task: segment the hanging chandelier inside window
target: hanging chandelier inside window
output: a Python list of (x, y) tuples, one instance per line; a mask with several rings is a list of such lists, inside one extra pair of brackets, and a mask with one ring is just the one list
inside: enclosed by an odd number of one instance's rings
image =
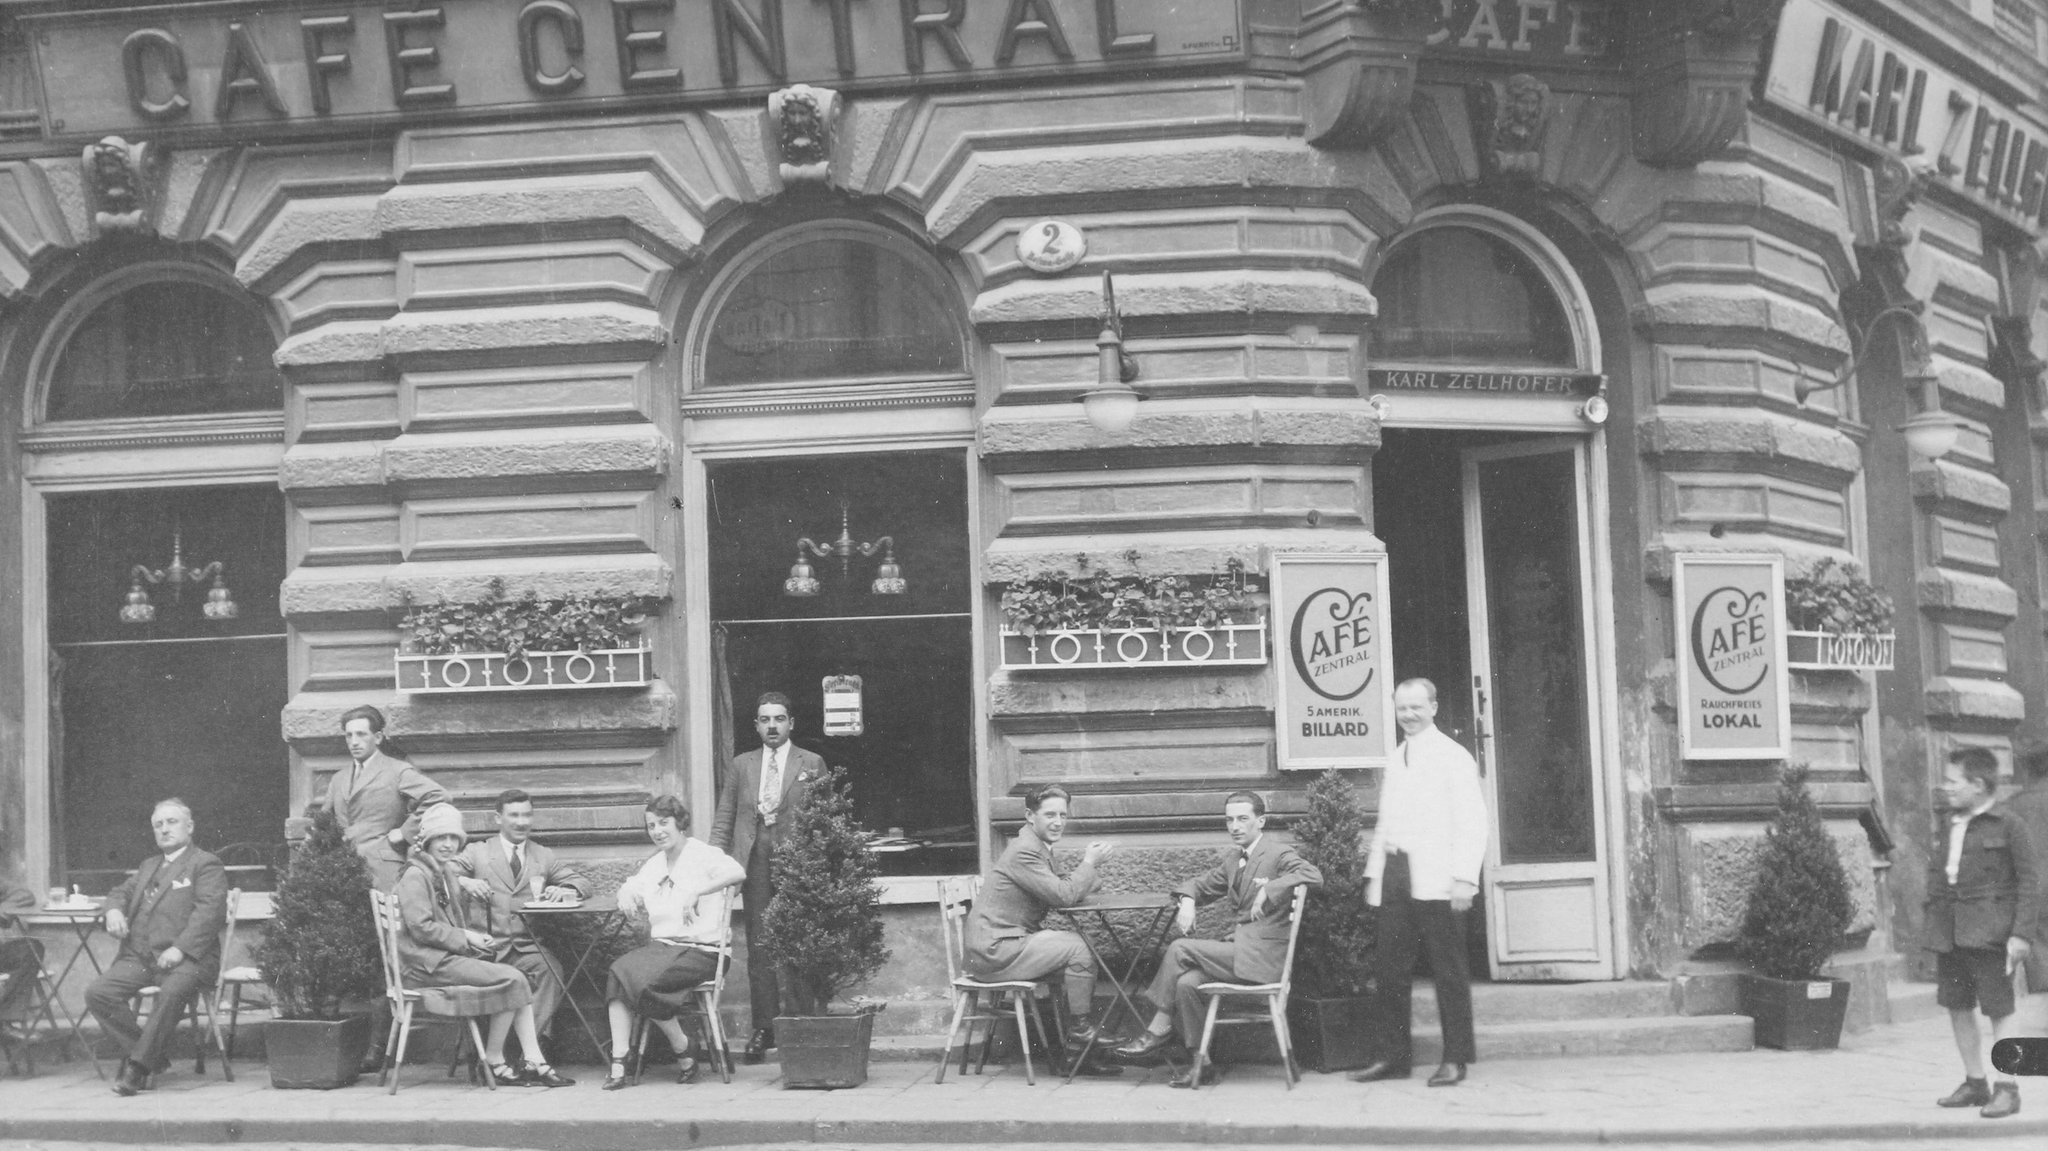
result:
[(872, 542), (855, 542), (850, 533), (848, 501), (841, 499), (839, 504), (842, 515), (841, 535), (834, 541), (821, 545), (806, 537), (798, 539), (796, 559), (783, 586), (786, 596), (805, 597), (819, 595), (821, 584), (808, 560), (812, 555), (821, 558), (836, 556), (841, 560), (842, 578), (850, 578), (850, 561), (854, 553), (866, 558), (881, 552), (882, 558), (871, 586), (872, 593), (878, 595), (901, 595), (907, 592), (907, 584), (893, 554), (893, 538), (885, 535)]
[(182, 555), (182, 532), (174, 529), (172, 559), (167, 567), (155, 571), (141, 563), (131, 568), (131, 587), (119, 612), (121, 623), (142, 626), (155, 620), (157, 609), (144, 585), (167, 585), (172, 603), (181, 603), (184, 585), (199, 584), (210, 579), (214, 582), (200, 608), (208, 620), (221, 621), (237, 618), (239, 609), (226, 585), (224, 564), (218, 559), (198, 568), (187, 568)]

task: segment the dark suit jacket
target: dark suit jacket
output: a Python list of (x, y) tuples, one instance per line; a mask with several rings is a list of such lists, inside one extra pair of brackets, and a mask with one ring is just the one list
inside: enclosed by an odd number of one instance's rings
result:
[[(764, 827), (757, 806), (762, 772), (762, 748), (735, 757), (727, 774), (726, 785), (720, 797), (710, 843), (747, 867), (751, 852)], [(789, 824), (787, 816), (802, 802), (809, 781), (823, 774), (827, 768), (821, 756), (792, 744), (782, 775), (782, 798), (776, 809), (777, 823), (768, 829), (770, 847), (779, 846)]]
[[(1234, 943), (1233, 968), (1237, 979), (1247, 982), (1275, 982), (1281, 977), (1288, 939), (1292, 889), (1301, 886), (1319, 887), (1323, 881), (1319, 870), (1271, 833), (1262, 834), (1247, 853), (1232, 845), (1209, 872), (1180, 884), (1174, 894), (1193, 897), (1199, 905), (1228, 897), (1237, 925), (1228, 938)], [(1261, 890), (1260, 879), (1265, 879), (1266, 900), (1262, 907), (1256, 903)]]
[(1084, 861), (1064, 880), (1052, 868), (1053, 849), (1027, 824), (1010, 844), (986, 878), (967, 919), (964, 934), (964, 953), (994, 960), (993, 950), (1000, 941), (1019, 938), (1041, 930), (1048, 909), (1079, 904), (1096, 885), (1096, 866)]
[(1959, 948), (2003, 948), (2007, 938), (2017, 933), (2038, 949), (2048, 944), (2044, 928), (2048, 907), (2044, 907), (2040, 849), (2034, 845), (2025, 821), (2003, 806), (1996, 806), (1970, 820), (1965, 829), (1957, 882), (1951, 887), (1945, 870), (1954, 824), (1944, 816), (1929, 863), (1925, 923), (1927, 947), (1939, 953)]
[(580, 898), (589, 898), (593, 889), (591, 882), (570, 865), (560, 860), (552, 850), (530, 838), (524, 846), (526, 861), (526, 882), (515, 887), (510, 862), (507, 858), (502, 836), (494, 835), (488, 839), (470, 842), (456, 861), (471, 875), (490, 883), (494, 897), (489, 902), (486, 927), (478, 927), (495, 938), (531, 944), (531, 932), (523, 917), (516, 909), (530, 899), (530, 881), (536, 875), (542, 876), (544, 886), (573, 888)]
[[(345, 765), (331, 776), (325, 802), (343, 823), (343, 833), (369, 865), (378, 888), (389, 891), (405, 861), (405, 851), (390, 844), (387, 834), (394, 828), (405, 827), (408, 838), (418, 829), (413, 814), (426, 805), (451, 801), (447, 792), (408, 763), (375, 752), (356, 769), (354, 764)], [(358, 776), (351, 787), (351, 774)]]
[(130, 927), (122, 949), (149, 962), (173, 945), (191, 962), (206, 972), (217, 968), (228, 886), (227, 873), (217, 857), (190, 845), (169, 865), (159, 853), (143, 861), (138, 870), (109, 892), (104, 906), (121, 909)]

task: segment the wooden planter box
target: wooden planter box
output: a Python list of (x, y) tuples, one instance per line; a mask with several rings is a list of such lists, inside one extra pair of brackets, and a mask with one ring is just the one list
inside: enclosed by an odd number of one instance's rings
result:
[(1838, 1045), (1848, 1005), (1849, 981), (1834, 979), (1800, 980), (1780, 980), (1745, 972), (1741, 982), (1741, 1012), (1754, 1020), (1754, 1042), (1759, 1046), (1790, 1050), (1835, 1049)]
[(1192, 627), (1074, 630), (1026, 633), (1004, 629), (1001, 634), (1003, 670), (1174, 668), (1217, 666), (1258, 666), (1268, 663), (1268, 626), (1264, 619), (1252, 623)]
[(1787, 631), (1787, 667), (1810, 670), (1890, 670), (1894, 667), (1895, 632), (1865, 633), (1833, 633), (1806, 631)]
[(369, 1043), (372, 1022), (368, 1016), (350, 1016), (338, 1021), (270, 1019), (264, 1023), (264, 1049), (273, 1088), (337, 1089), (354, 1083)]
[(1374, 1050), (1369, 997), (1316, 999), (1292, 997), (1287, 1004), (1288, 1024), (1297, 1063), (1320, 1074), (1365, 1067), (1372, 1059)]
[(777, 1017), (774, 1023), (785, 1088), (845, 1088), (858, 1086), (866, 1082), (874, 1016), (870, 1011), (856, 1014), (802, 1017)]
[(645, 687), (654, 677), (651, 648), (641, 647), (574, 652), (529, 652), (519, 660), (499, 652), (426, 655), (399, 652), (394, 656), (398, 691), (415, 694), (541, 691)]

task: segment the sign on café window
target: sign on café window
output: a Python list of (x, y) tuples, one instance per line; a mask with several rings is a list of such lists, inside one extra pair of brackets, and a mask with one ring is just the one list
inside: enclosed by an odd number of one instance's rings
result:
[(1392, 712), (1391, 660), (1386, 625), (1388, 594), (1386, 558), (1383, 554), (1287, 553), (1274, 555), (1271, 575), (1279, 669), (1276, 712), (1279, 766), (1284, 770), (1385, 767), (1391, 746)]
[(1714, 554), (1677, 556), (1674, 578), (1677, 669), (1682, 757), (1689, 759), (1771, 759), (1788, 755), (1790, 721), (1783, 606), (1783, 559), (1775, 555)]

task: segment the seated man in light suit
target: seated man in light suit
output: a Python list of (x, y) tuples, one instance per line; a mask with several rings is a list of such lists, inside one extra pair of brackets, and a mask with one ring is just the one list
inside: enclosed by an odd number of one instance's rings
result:
[[(519, 908), (538, 890), (543, 901), (568, 901), (589, 898), (592, 883), (545, 845), (532, 841), (533, 805), (530, 794), (513, 788), (497, 797), (495, 816), (499, 835), (467, 844), (456, 863), (471, 878), (464, 882), (489, 910), (486, 932), (495, 943), (488, 959), (517, 968), (527, 977), (532, 993), (538, 1036), (545, 1042), (565, 993), (558, 971), (565, 970), (552, 954), (545, 955)], [(524, 1053), (528, 1063), (543, 1062), (538, 1052)]]
[[(1146, 993), (1156, 1012), (1145, 1033), (1115, 1050), (1119, 1059), (1147, 1060), (1166, 1047), (1176, 1029), (1184, 1046), (1198, 1044), (1207, 1006), (1198, 989), (1203, 982), (1269, 983), (1280, 980), (1289, 940), (1292, 891), (1299, 886), (1319, 887), (1322, 881), (1321, 871), (1276, 837), (1264, 835), (1265, 803), (1257, 793), (1239, 790), (1225, 798), (1225, 824), (1233, 846), (1210, 871), (1177, 887), (1176, 928), (1184, 935), (1166, 948), (1158, 973)], [(1185, 937), (1194, 925), (1197, 904), (1228, 897), (1236, 925), (1228, 939), (1214, 940)], [(1191, 1070), (1171, 1079), (1171, 1086), (1184, 1089), (1195, 1086)], [(1203, 1085), (1213, 1081), (1214, 1063), (1203, 1068)]]
[[(109, 892), (105, 904), (105, 930), (122, 942), (115, 960), (86, 990), (86, 1003), (106, 1034), (114, 1038), (126, 1053), (112, 1088), (117, 1094), (130, 1097), (149, 1085), (149, 1076), (166, 1064), (165, 1046), (192, 999), (215, 982), (228, 887), (227, 874), (218, 858), (191, 845), (195, 820), (183, 800), (168, 798), (157, 804), (150, 821), (159, 852), (143, 861), (136, 873)], [(140, 988), (152, 985), (161, 988), (145, 1022), (139, 1025), (131, 1001)]]
[[(1063, 879), (1052, 870), (1052, 845), (1062, 838), (1068, 817), (1069, 792), (1055, 784), (1037, 789), (1027, 795), (1025, 824), (987, 876), (964, 926), (963, 963), (968, 975), (987, 981), (1034, 980), (1062, 973), (1069, 1021), (1065, 1043), (1069, 1062), (1095, 1040), (1090, 1020), (1098, 975), (1095, 960), (1081, 936), (1074, 932), (1041, 929), (1048, 910), (1076, 905), (1097, 886), (1097, 864), (1114, 850), (1111, 843), (1091, 842), (1071, 875)], [(1080, 1074), (1113, 1076), (1123, 1073), (1120, 1067), (1100, 1063), (1092, 1056), (1080, 1067)]]

